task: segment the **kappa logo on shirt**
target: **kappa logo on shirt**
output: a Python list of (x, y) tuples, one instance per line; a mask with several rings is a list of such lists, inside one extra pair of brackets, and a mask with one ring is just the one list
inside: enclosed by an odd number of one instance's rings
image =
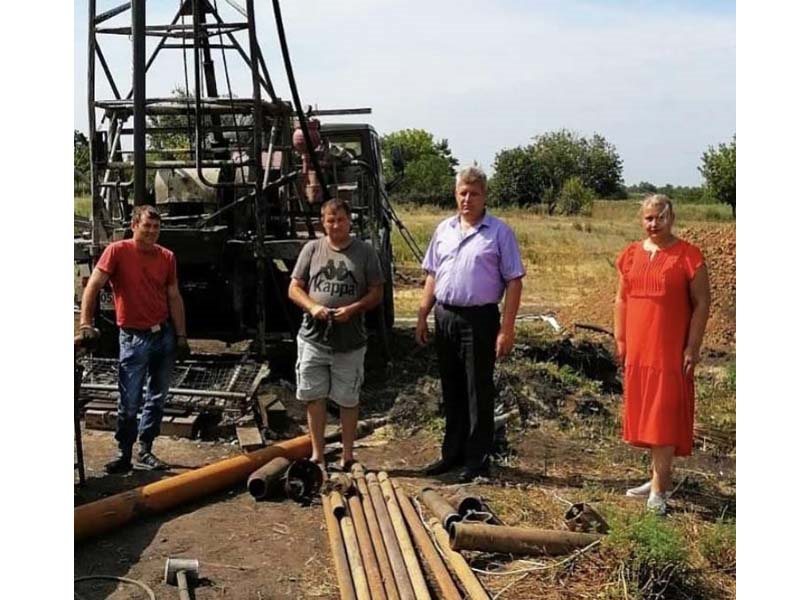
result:
[(352, 296), (356, 295), (357, 281), (354, 275), (348, 268), (344, 261), (339, 261), (338, 265), (334, 265), (334, 261), (330, 259), (325, 267), (321, 268), (311, 280), (311, 288), (314, 292), (318, 292), (339, 297)]

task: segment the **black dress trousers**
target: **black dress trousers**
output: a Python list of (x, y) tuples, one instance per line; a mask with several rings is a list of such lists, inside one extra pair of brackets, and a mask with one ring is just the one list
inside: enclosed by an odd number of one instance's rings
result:
[(487, 464), (494, 437), (494, 405), (495, 391), (493, 379), (495, 362), (495, 347), (500, 325), (500, 314), (497, 304), (469, 307), (458, 307), (437, 303), (435, 307), (435, 344), (437, 352), (445, 412), (445, 434), (442, 449), (443, 460), (462, 462), (468, 467), (480, 467)]

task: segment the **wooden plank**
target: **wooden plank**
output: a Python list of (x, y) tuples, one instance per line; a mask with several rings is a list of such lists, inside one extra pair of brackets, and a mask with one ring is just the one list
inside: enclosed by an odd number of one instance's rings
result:
[(236, 434), (242, 451), (247, 452), (264, 447), (264, 445), (259, 428), (252, 426), (240, 426), (236, 428)]
[(261, 422), (267, 427), (269, 418), (268, 411), (270, 406), (279, 401), (279, 395), (273, 391), (266, 391), (258, 394), (256, 398), (259, 414), (261, 418)]
[(102, 410), (87, 410), (84, 414), (84, 424), (87, 429), (104, 430), (116, 430), (116, 411)]
[(179, 416), (169, 417), (162, 420), (161, 429), (161, 435), (172, 436), (192, 439), (195, 435), (198, 415), (191, 415), (187, 416)]

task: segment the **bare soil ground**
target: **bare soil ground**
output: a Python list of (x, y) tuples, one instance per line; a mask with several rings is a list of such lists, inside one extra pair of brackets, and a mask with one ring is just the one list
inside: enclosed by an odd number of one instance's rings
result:
[[(498, 370), (499, 402), (506, 408), (519, 408), (523, 417), (512, 422), (491, 480), (465, 487), (485, 497), (507, 523), (560, 529), (567, 502), (590, 501), (602, 511), (641, 511), (641, 501), (623, 497), (623, 490), (648, 478), (644, 455), (620, 443), (616, 427), (619, 396), (568, 367), (549, 368), (543, 357), (553, 355), (564, 341), (543, 340), (535, 333), (523, 333), (513, 359), (501, 364)], [(144, 518), (107, 535), (76, 545), (74, 575), (112, 574), (141, 580), (152, 587), (159, 598), (176, 597), (175, 589), (162, 583), (166, 556), (198, 557), (204, 574), (194, 598), (200, 599), (337, 598), (338, 592), (320, 504), (302, 507), (288, 500), (254, 502), (242, 485), (164, 514)], [(415, 348), (411, 329), (399, 329), (391, 339), (395, 360), (389, 369), (372, 368), (365, 386), (364, 416), (390, 413), (392, 423), (358, 442), (357, 455), (369, 470), (385, 469), (413, 495), (427, 484), (455, 489), (453, 474), (425, 479), (416, 470), (438, 457), (442, 422), (437, 410), (439, 393), (434, 352)], [(114, 455), (113, 433), (86, 430), (84, 439), (89, 481), (85, 487), (76, 489), (75, 504), (87, 502), (239, 453), (235, 442), (159, 438), (156, 452), (173, 466), (172, 471), (158, 474), (135, 471), (125, 476), (105, 476), (101, 466)], [(678, 476), (683, 482), (675, 503), (677, 521), (694, 530), (705, 528), (723, 514), (735, 517), (735, 457), (710, 448), (681, 463)], [(604, 594), (616, 564), (611, 554), (592, 551), (571, 565), (532, 574), (503, 592), (502, 598), (597, 598)], [(145, 598), (135, 587), (111, 582), (87, 582), (75, 587), (84, 598)], [(477, 553), (468, 556), (475, 566), (487, 570), (526, 567), (508, 556), (488, 556)], [(733, 598), (736, 581), (728, 574), (702, 598)], [(520, 576), (480, 575), (489, 591), (497, 593)], [(302, 407), (293, 405), (289, 413), (301, 422)], [(604, 351), (587, 340), (582, 348)]]
[[(705, 349), (735, 351), (736, 331), (735, 307), (736, 301), (736, 231), (734, 223), (706, 224), (694, 225), (678, 231), (679, 236), (698, 246), (704, 254), (711, 284), (712, 304), (704, 345)], [(609, 328), (613, 327), (613, 309), (617, 282), (615, 273), (609, 273), (594, 287), (586, 290), (582, 298), (575, 303), (557, 311), (559, 320), (566, 325), (571, 325), (577, 322), (590, 323)]]

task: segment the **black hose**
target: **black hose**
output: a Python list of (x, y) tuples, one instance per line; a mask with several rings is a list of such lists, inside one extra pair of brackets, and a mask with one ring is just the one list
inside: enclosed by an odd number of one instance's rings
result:
[(330, 200), (331, 196), (327, 186), (314, 148), (310, 148), (311, 140), (308, 129), (306, 118), (302, 108), (294, 76), (292, 67), (282, 19), (279, 0), (272, 0), (277, 30), (280, 42), (282, 54), (288, 81), (303, 135), (306, 143), (306, 150), (309, 154), (311, 158), (313, 168), (317, 174), (319, 182), (321, 186), (324, 201)]
[(379, 183), (377, 175), (369, 164), (361, 160), (352, 160), (351, 163), (356, 165), (369, 172), (378, 191), (384, 202), (382, 206), (387, 217), (398, 226), (398, 231), (416, 259), (421, 263), (424, 257), (421, 250), (414, 239), (412, 234), (404, 225), (391, 204), (388, 196)]
[[(137, 580), (113, 575), (92, 575), (88, 576), (84, 576), (73, 579), (75, 583), (91, 580), (107, 580), (131, 584), (139, 587), (146, 593), (151, 600), (156, 600), (156, 596), (151, 588), (142, 582)], [(81, 597), (78, 593), (74, 593), (77, 598)]]

